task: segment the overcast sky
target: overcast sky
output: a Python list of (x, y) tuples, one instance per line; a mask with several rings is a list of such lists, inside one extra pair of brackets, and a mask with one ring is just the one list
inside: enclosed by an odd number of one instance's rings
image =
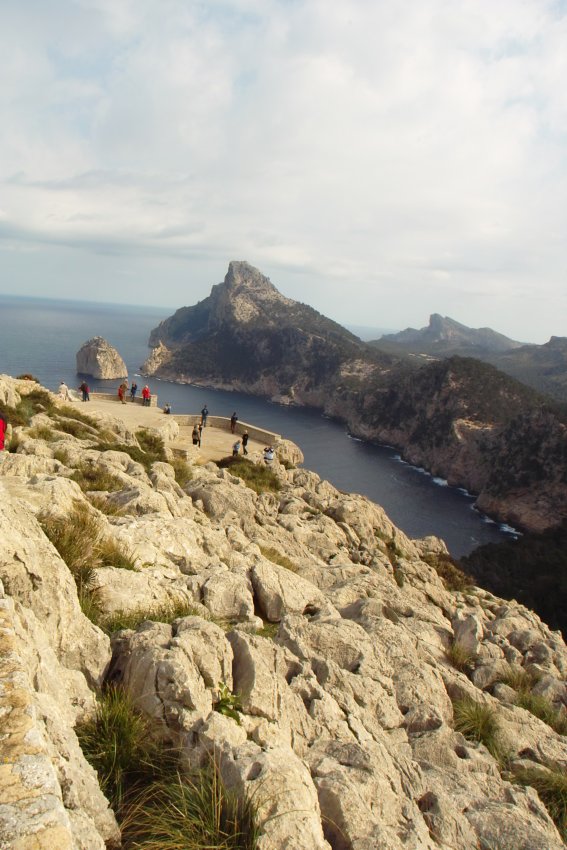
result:
[(567, 0), (141, 0), (1, 0), (0, 11), (0, 292), (179, 307), (200, 301), (224, 276), (230, 259), (244, 259), (258, 267), (283, 292), (344, 323), (396, 328), (424, 326), (435, 311), (474, 327), (489, 326), (520, 340), (543, 342), (552, 334), (567, 336)]

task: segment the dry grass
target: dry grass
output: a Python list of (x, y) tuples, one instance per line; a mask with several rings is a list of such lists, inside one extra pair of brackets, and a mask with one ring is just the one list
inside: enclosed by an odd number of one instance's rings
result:
[(109, 635), (124, 629), (136, 629), (142, 622), (149, 621), (171, 624), (176, 619), (189, 616), (200, 615), (195, 606), (185, 600), (178, 600), (172, 602), (147, 608), (142, 608), (127, 612), (119, 611), (101, 618), (99, 624), (102, 629)]
[(111, 492), (122, 490), (124, 486), (122, 482), (117, 476), (105, 469), (93, 463), (84, 462), (80, 464), (75, 470), (72, 476), (72, 480), (76, 481), (84, 492), (96, 491)]
[(463, 698), (453, 702), (454, 722), (455, 730), (460, 732), (469, 740), (483, 744), (491, 754), (499, 763), (503, 763), (505, 759), (505, 752), (502, 744), (500, 727), (495, 710), (490, 706), (470, 698)]
[(277, 550), (273, 548), (260, 545), (259, 548), (262, 555), (268, 560), (293, 572), (297, 572), (298, 568), (287, 556), (283, 555)]
[(530, 786), (536, 790), (541, 800), (546, 807), (550, 816), (554, 822), (564, 842), (567, 843), (567, 773), (556, 768), (543, 769), (539, 767), (533, 769), (527, 768), (517, 773), (514, 777), (514, 781), (525, 786)]
[(449, 648), (446, 651), (446, 656), (454, 668), (467, 674), (473, 667), (476, 655), (458, 641), (453, 641)]

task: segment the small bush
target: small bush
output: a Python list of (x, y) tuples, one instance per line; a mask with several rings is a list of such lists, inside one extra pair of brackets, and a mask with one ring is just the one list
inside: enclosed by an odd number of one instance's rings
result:
[(466, 591), (473, 585), (473, 581), (471, 577), (466, 574), (448, 554), (440, 553), (431, 553), (426, 555), (422, 556), (422, 560), (430, 566), (432, 566), (443, 581), (447, 589), (457, 591)]
[(31, 419), (36, 413), (41, 412), (49, 414), (53, 411), (54, 405), (50, 395), (44, 390), (39, 388), (33, 390), (22, 398), (15, 408), (8, 405), (0, 401), (0, 411), (12, 426), (25, 426), (29, 425)]
[(114, 492), (121, 490), (124, 485), (118, 477), (107, 470), (92, 463), (82, 462), (76, 469), (71, 478), (78, 483), (83, 492), (95, 491)]
[(95, 569), (98, 565), (98, 548), (101, 537), (101, 526), (98, 518), (81, 503), (76, 503), (72, 512), (68, 517), (56, 516), (46, 513), (40, 514), (38, 518), (44, 532), (66, 563), (76, 582), (79, 594), (92, 587)]
[(175, 479), (178, 485), (183, 488), (189, 483), (193, 476), (192, 470), (189, 464), (184, 459), (175, 456), (170, 462), (174, 470), (175, 475)]
[(472, 651), (467, 648), (459, 641), (453, 641), (449, 648), (446, 651), (446, 657), (457, 670), (467, 673), (472, 669), (476, 656)]
[(63, 405), (59, 407), (57, 412), (68, 419), (76, 421), (88, 426), (98, 432), (100, 427), (98, 421), (82, 411), (82, 407), (67, 405)]
[(241, 720), (238, 712), (242, 710), (241, 700), (238, 695), (232, 693), (225, 683), (221, 682), (218, 685), (218, 691), (219, 695), (217, 700), (214, 704), (214, 710), (222, 714), (235, 720), (240, 726)]
[(260, 545), (259, 548), (262, 554), (265, 558), (278, 565), (284, 567), (292, 572), (297, 572), (298, 568), (287, 556), (283, 555), (275, 549), (271, 547), (267, 547)]
[(496, 713), (493, 708), (489, 706), (470, 698), (464, 698), (453, 702), (454, 721), (455, 729), (460, 732), (469, 740), (482, 743), (496, 760), (503, 761), (503, 750), (500, 738), (500, 729)]
[(136, 629), (143, 621), (152, 621), (170, 624), (176, 619), (200, 614), (194, 606), (183, 600), (145, 609), (137, 609), (129, 612), (119, 611), (104, 617), (100, 623), (101, 628), (110, 635), (122, 629)]
[(18, 376), (17, 375), (17, 380), (24, 380), (34, 382), (39, 384), (40, 382), (36, 377), (29, 373), (25, 373)]
[(516, 691), (520, 692), (530, 691), (538, 680), (538, 676), (534, 675), (523, 668), (517, 665), (507, 663), (503, 664), (498, 676), (498, 681), (509, 686)]
[(567, 773), (558, 769), (549, 768), (545, 770), (540, 767), (524, 769), (515, 774), (514, 779), (516, 783), (534, 788), (547, 809), (550, 816), (554, 822), (563, 840), (567, 844)]
[(167, 462), (167, 458), (163, 439), (155, 433), (145, 429), (141, 429), (135, 433), (139, 444), (142, 450), (147, 456), (152, 458), (151, 463), (155, 461)]
[(16, 453), (22, 442), (21, 438), (19, 434), (12, 431), (12, 435), (8, 447), (8, 453)]
[(216, 462), (217, 466), (222, 469), (228, 469), (230, 473), (242, 479), (247, 486), (259, 494), (266, 492), (277, 492), (282, 488), (279, 480), (271, 468), (267, 466), (254, 463), (248, 459), (240, 456), (235, 457), (231, 456), (227, 456)]
[(69, 418), (63, 418), (57, 417), (54, 421), (54, 427), (59, 431), (70, 435), (77, 439), (88, 439), (93, 437), (92, 430), (85, 427), (85, 425), (75, 419)]
[(396, 566), (393, 570), (394, 579), (396, 583), (399, 588), (403, 588), (405, 581), (405, 577), (403, 572), (400, 568)]

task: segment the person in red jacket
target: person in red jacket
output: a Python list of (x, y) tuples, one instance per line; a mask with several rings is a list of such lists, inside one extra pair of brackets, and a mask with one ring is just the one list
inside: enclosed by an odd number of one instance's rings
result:
[(150, 406), (151, 397), (151, 393), (149, 388), (148, 385), (145, 385), (142, 391), (143, 406)]
[(5, 440), (7, 427), (7, 423), (5, 418), (1, 412), (0, 415), (0, 452), (4, 451), (5, 445)]

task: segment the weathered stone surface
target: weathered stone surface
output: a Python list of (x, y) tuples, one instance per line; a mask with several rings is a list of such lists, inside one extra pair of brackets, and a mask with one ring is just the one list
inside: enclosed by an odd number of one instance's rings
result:
[[(0, 710), (3, 720), (0, 759), (20, 746), (17, 772), (0, 764), (0, 798), (13, 808), (0, 807), (0, 822), (21, 848), (99, 850), (116, 842), (116, 826), (91, 769), (83, 760), (73, 729), (95, 706), (94, 686), (103, 678), (130, 691), (138, 708), (150, 718), (154, 733), (179, 747), (181, 771), (191, 771), (215, 756), (226, 783), (240, 795), (253, 794), (259, 809), (261, 850), (451, 850), (559, 848), (562, 842), (534, 790), (509, 785), (488, 749), (455, 731), (452, 701), (467, 696), (495, 710), (513, 774), (526, 767), (567, 769), (567, 740), (515, 703), (517, 693), (501, 681), (510, 672), (506, 663), (540, 678), (531, 689), (558, 708), (566, 703), (567, 647), (530, 610), (473, 588), (464, 594), (449, 591), (423, 558), (446, 551), (434, 537), (412, 542), (369, 499), (341, 493), (313, 473), (273, 463), (282, 489), (257, 495), (230, 474), (211, 465), (193, 467), (188, 496), (176, 484), (171, 466), (156, 462), (149, 474), (124, 451), (97, 451), (97, 436), (79, 441), (69, 435), (48, 444), (21, 427), (18, 454), (5, 457), (0, 482), (0, 576), (6, 584), (0, 603)], [(170, 624), (147, 621), (114, 636), (111, 665), (108, 639), (82, 615), (72, 576), (34, 518), (43, 510), (67, 518), (77, 501), (98, 518), (103, 532), (133, 554), (136, 571), (107, 567), (96, 570), (96, 597), (104, 615), (123, 610), (158, 616), (157, 608), (183, 598), (201, 615), (182, 618)], [(69, 475), (85, 461), (115, 474), (123, 488), (108, 498), (127, 513), (107, 516), (108, 501), (91, 502)], [(470, 678), (452, 667), (446, 650), (455, 640), (472, 651)], [(113, 433), (112, 442), (136, 445), (136, 437), (108, 417), (99, 423)], [(0, 396), (18, 400), (18, 385), (0, 378)], [(43, 413), (35, 420), (49, 428), (50, 417)], [(273, 563), (270, 556), (289, 564), (291, 570)]]
[(127, 377), (128, 373), (126, 365), (116, 349), (111, 346), (106, 340), (98, 336), (86, 341), (76, 354), (76, 366), (77, 374), (90, 376), (101, 379), (114, 379)]

